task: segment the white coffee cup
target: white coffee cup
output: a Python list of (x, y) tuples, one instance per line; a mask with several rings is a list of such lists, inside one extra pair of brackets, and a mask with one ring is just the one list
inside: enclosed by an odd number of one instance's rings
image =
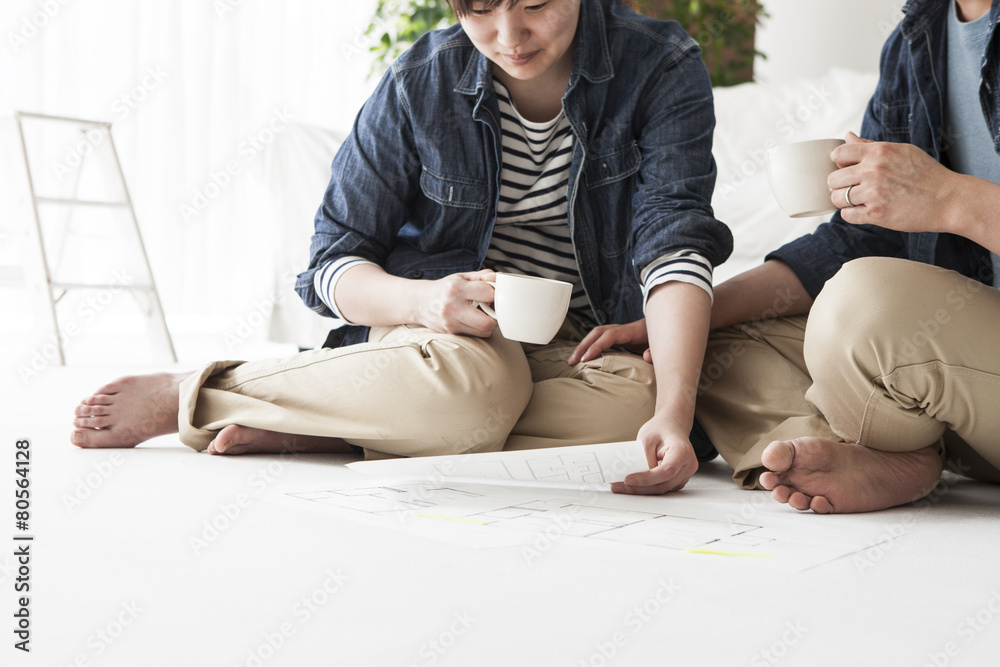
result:
[(771, 190), (782, 209), (792, 218), (812, 217), (831, 213), (837, 210), (831, 200), (831, 192), (827, 184), (828, 176), (838, 168), (830, 156), (834, 149), (845, 142), (840, 139), (819, 139), (781, 145), (770, 149), (767, 153), (767, 171)]
[(572, 284), (562, 281), (515, 274), (497, 273), (495, 282), (488, 282), (495, 290), (493, 306), (477, 302), (479, 307), (498, 322), (501, 333), (508, 339), (533, 344), (548, 344), (560, 329), (567, 313), (572, 291)]

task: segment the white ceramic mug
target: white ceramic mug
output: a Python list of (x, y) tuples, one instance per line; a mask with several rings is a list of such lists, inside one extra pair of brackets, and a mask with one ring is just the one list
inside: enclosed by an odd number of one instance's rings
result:
[(567, 282), (517, 274), (497, 273), (495, 283), (488, 282), (495, 290), (493, 307), (477, 301), (479, 307), (498, 322), (501, 333), (508, 339), (533, 344), (548, 344), (560, 329), (567, 313), (573, 286)]
[(834, 149), (845, 142), (840, 139), (818, 139), (782, 145), (770, 149), (767, 154), (767, 171), (771, 190), (782, 209), (792, 218), (810, 217), (832, 213), (837, 210), (831, 200), (831, 192), (827, 184), (828, 176), (838, 168), (830, 156)]

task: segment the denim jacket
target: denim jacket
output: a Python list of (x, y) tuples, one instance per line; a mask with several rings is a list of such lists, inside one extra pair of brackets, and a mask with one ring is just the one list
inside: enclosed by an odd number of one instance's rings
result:
[[(868, 139), (913, 144), (947, 166), (946, 152), (950, 146), (949, 132), (945, 124), (947, 53), (947, 20), (950, 0), (910, 0), (903, 8), (905, 16), (887, 41), (882, 51), (880, 81), (866, 111), (860, 135)], [(789, 243), (768, 255), (767, 259), (779, 259), (791, 267), (811, 296), (815, 296), (846, 261), (865, 256), (896, 256), (951, 269), (986, 284), (992, 284), (993, 272), (989, 251), (971, 240), (952, 234), (898, 232), (872, 225), (850, 225), (838, 213), (814, 232)], [(989, 15), (989, 36), (981, 70), (980, 101), (996, 149), (1000, 153), (1000, 42), (996, 28), (1000, 12), (1000, 2), (994, 0)]]
[[(576, 140), (569, 173), (569, 222), (583, 285), (598, 323), (624, 323), (642, 318), (641, 271), (661, 256), (681, 248), (696, 250), (716, 266), (732, 253), (730, 229), (714, 218), (710, 202), (717, 172), (710, 148), (715, 123), (711, 86), (696, 43), (677, 24), (639, 16), (616, 0), (582, 0), (572, 72), (562, 104)], [(332, 260), (351, 255), (371, 260), (395, 276), (428, 280), (481, 268), (491, 239), (499, 195), (501, 135), (491, 62), (477, 51), (459, 25), (424, 35), (393, 64), (360, 112), (351, 134), (333, 160), (331, 180), (315, 220), (309, 268), (298, 277), (296, 290), (311, 310), (335, 318), (316, 293), (312, 282), (317, 269)], [(363, 342), (367, 337), (367, 327), (344, 326), (331, 332), (327, 347)]]

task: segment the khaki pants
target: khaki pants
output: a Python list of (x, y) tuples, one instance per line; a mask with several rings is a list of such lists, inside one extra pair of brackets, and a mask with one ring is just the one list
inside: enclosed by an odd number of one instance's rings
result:
[(783, 317), (717, 330), (710, 339), (699, 390), (697, 417), (723, 458), (734, 468), (734, 480), (745, 488), (759, 488), (760, 454), (771, 441), (807, 436), (857, 443), (885, 451), (906, 452), (933, 445), (946, 449), (951, 469), (986, 481), (1000, 482), (1000, 292), (948, 270), (896, 258), (866, 258), (849, 262), (829, 281), (815, 301), (808, 317)]
[(508, 341), (497, 330), (490, 339), (436, 333), (418, 326), (374, 327), (367, 343), (340, 348), (308, 351), (283, 359), (249, 362), (215, 362), (185, 380), (181, 385), (179, 420), (181, 442), (201, 452), (221, 428), (233, 424), (287, 433), (338, 437), (365, 449), (368, 457), (433, 455), (560, 446), (634, 439), (641, 425), (653, 416), (655, 385), (651, 366), (638, 355), (612, 351), (591, 362), (568, 366), (566, 360), (579, 339), (567, 326), (550, 345), (537, 346)]

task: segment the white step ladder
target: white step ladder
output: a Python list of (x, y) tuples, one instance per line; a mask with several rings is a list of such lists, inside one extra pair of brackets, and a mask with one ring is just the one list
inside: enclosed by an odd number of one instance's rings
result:
[[(177, 359), (136, 217), (135, 212), (111, 133), (112, 123), (17, 111), (15, 117), (24, 165), (34, 224), (33, 231), (40, 253), (46, 303), (46, 313), (58, 352), (58, 364), (65, 365), (64, 335), (60, 326), (57, 304), (70, 290), (88, 290), (101, 289), (130, 292), (134, 296), (148, 296), (144, 314), (154, 333), (172, 361), (176, 363)], [(131, 221), (131, 229), (138, 252), (138, 257), (149, 281), (138, 284), (116, 283), (60, 282), (54, 280), (44, 233), (41, 212), (46, 207), (63, 207), (67, 212), (66, 226), (74, 210), (81, 207), (126, 211)], [(79, 196), (81, 169), (77, 171), (71, 195), (67, 197), (45, 196), (37, 192), (24, 129), (25, 122), (64, 123), (77, 125), (84, 134), (95, 131), (105, 133), (115, 169), (114, 181), (124, 196), (117, 200), (84, 199)], [(76, 154), (82, 163), (89, 151)]]

